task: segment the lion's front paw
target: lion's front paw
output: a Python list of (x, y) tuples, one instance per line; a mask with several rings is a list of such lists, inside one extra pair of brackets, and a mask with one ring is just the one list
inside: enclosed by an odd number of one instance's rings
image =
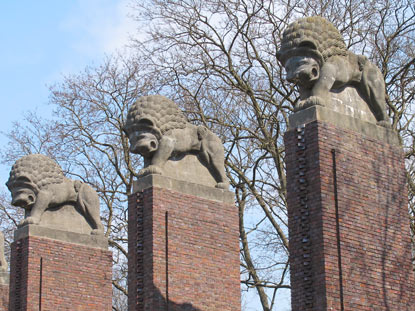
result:
[(157, 174), (162, 175), (163, 173), (162, 169), (159, 167), (155, 165), (151, 165), (147, 167), (140, 170), (139, 175), (140, 177), (152, 174)]
[(320, 97), (316, 96), (311, 96), (306, 99), (301, 101), (297, 104), (295, 108), (295, 112), (317, 105), (324, 106), (324, 99)]
[(22, 227), (29, 224), (38, 224), (40, 220), (40, 219), (33, 217), (28, 217), (24, 219), (19, 223), (19, 227)]

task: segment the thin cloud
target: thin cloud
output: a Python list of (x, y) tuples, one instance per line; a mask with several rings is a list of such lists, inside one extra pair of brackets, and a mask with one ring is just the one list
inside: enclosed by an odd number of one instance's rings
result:
[(72, 48), (79, 53), (90, 55), (97, 54), (101, 55), (107, 53), (111, 53), (123, 49), (128, 42), (131, 35), (137, 31), (135, 22), (128, 16), (130, 8), (128, 6), (129, 1), (125, 0), (118, 1), (110, 0), (78, 0), (76, 8), (71, 12), (69, 12), (68, 17), (62, 21), (61, 26), (62, 30), (66, 32), (72, 33), (75, 37), (72, 43)]

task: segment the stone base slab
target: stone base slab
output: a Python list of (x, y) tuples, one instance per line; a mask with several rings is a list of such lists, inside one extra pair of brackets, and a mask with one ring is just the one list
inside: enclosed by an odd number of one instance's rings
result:
[(52, 228), (36, 225), (31, 224), (17, 229), (14, 234), (14, 240), (16, 241), (30, 236), (37, 237), (46, 238), (59, 241), (77, 244), (95, 248), (98, 248), (106, 250), (108, 249), (108, 239), (103, 235), (99, 235), (83, 234), (75, 232), (60, 230)]
[(143, 177), (134, 182), (133, 189), (133, 193), (144, 190), (151, 187), (156, 187), (174, 191), (180, 193), (187, 194), (206, 199), (221, 202), (227, 203), (234, 204), (234, 194), (230, 191), (192, 182), (184, 181), (165, 176), (160, 175), (152, 174)]
[(378, 126), (374, 123), (342, 114), (328, 108), (317, 105), (297, 112), (289, 116), (289, 131), (303, 124), (307, 124), (314, 121), (323, 121), (332, 124), (341, 129), (350, 130), (375, 139), (391, 145), (399, 145), (400, 143), (398, 135), (393, 131), (391, 129), (380, 126)]

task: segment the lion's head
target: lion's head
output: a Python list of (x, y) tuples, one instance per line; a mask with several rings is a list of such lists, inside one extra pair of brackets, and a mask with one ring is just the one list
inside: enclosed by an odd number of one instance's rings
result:
[(65, 178), (61, 168), (56, 162), (44, 155), (40, 154), (31, 154), (22, 157), (15, 162), (11, 169), (9, 178), (6, 184), (12, 195), (12, 205), (28, 208), (35, 202), (37, 193), (43, 188), (51, 184), (58, 184), (63, 182)]
[(347, 49), (342, 36), (335, 26), (324, 18), (317, 16), (300, 19), (290, 24), (284, 32), (281, 43), (281, 47), (277, 54), (278, 59), (284, 66), (289, 58), (296, 56), (309, 56), (315, 58), (321, 67), (322, 65), (329, 57), (337, 55), (347, 55)]
[(169, 131), (176, 129), (181, 129), (186, 127), (187, 121), (181, 110), (177, 106), (174, 102), (165, 97), (158, 95), (140, 97), (131, 107), (128, 113), (126, 122), (123, 128), (130, 140), (132, 153), (139, 153), (148, 159), (157, 150), (159, 139)]

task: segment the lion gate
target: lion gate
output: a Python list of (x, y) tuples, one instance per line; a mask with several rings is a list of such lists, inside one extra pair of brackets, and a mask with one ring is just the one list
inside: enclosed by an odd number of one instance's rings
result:
[[(414, 276), (412, 270), (410, 233), (405, 170), (402, 149), (397, 136), (387, 121), (384, 83), (378, 79), (380, 72), (363, 57), (347, 51), (340, 35), (333, 25), (318, 16), (299, 20), (288, 27), (283, 38), (278, 57), (286, 68), (289, 80), (298, 84), (302, 100), (296, 106), (296, 111), (290, 118), (289, 128), (285, 135), (292, 298), (292, 311), (353, 311), (414, 311)], [(365, 66), (372, 68), (364, 77)], [(360, 92), (359, 88), (366, 88), (367, 92)], [(345, 77), (344, 73), (350, 73), (349, 78)]]
[[(128, 307), (130, 311), (158, 310), (197, 311), (240, 311), (239, 234), (239, 217), (224, 169), (224, 152), (221, 140), (206, 127), (190, 124), (176, 105), (165, 97), (156, 95), (139, 98), (129, 111), (124, 130), (129, 138), (132, 152), (144, 156), (144, 165), (134, 186), (134, 193), (129, 197), (128, 252), (129, 267), (128, 282)], [(32, 154), (18, 159), (12, 167), (7, 185), (12, 195), (12, 204), (25, 209), (25, 216), (16, 232), (11, 248), (9, 311), (67, 310), (90, 311), (112, 311), (112, 258), (100, 219), (98, 195), (89, 185), (66, 178), (58, 164), (44, 155)], [(4, 267), (0, 250), (0, 268)], [(1, 293), (7, 293), (7, 287)]]

